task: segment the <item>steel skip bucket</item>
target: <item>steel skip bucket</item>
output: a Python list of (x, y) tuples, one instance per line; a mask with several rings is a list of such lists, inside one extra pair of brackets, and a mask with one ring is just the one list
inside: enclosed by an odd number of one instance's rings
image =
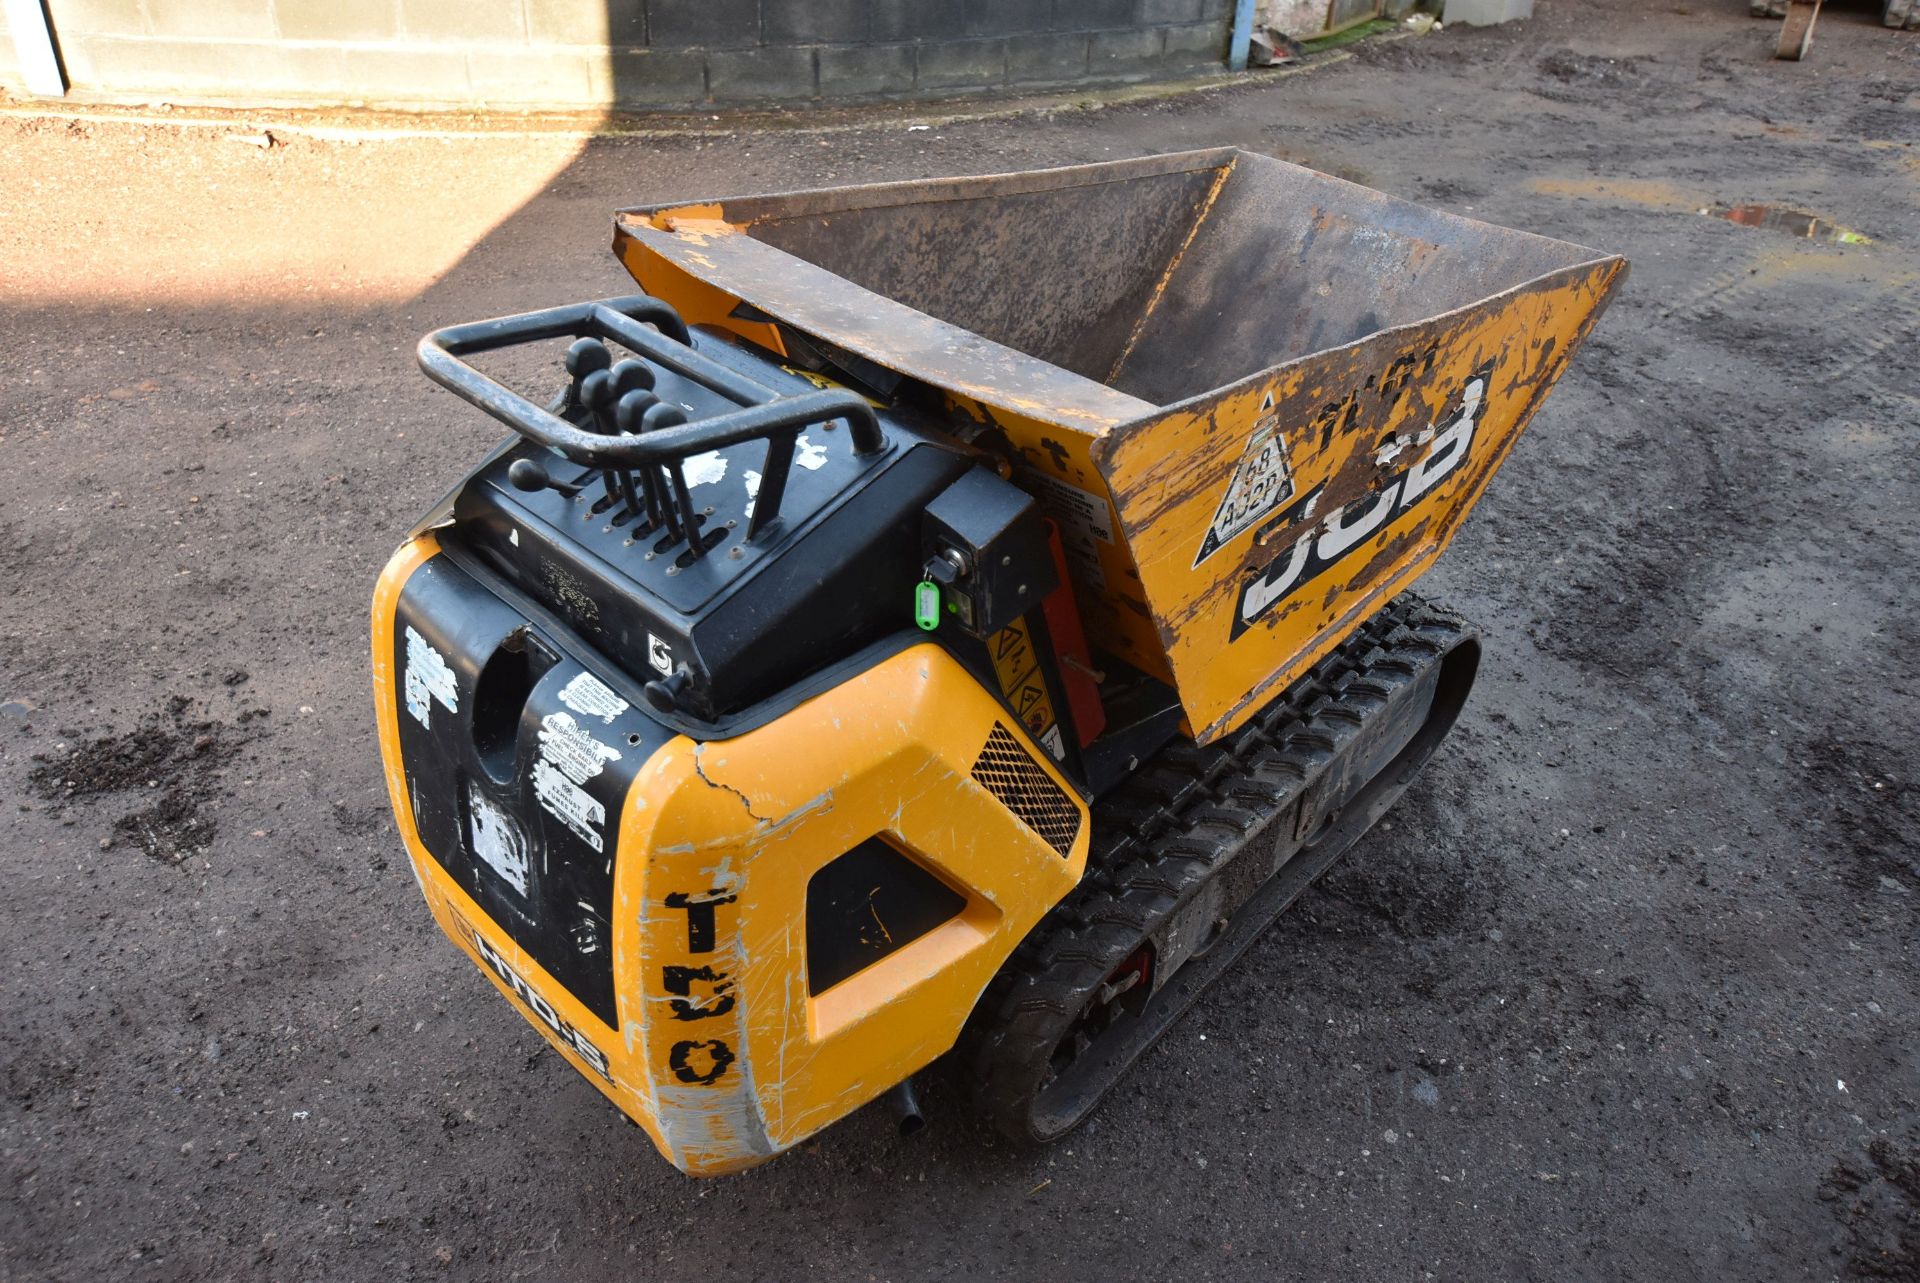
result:
[(864, 186), (622, 212), (614, 248), (642, 286), (673, 304), (690, 324), (721, 326), (826, 377), (943, 414), (946, 428), (1001, 444), (1061, 530), (1089, 630), (1117, 657), (1175, 686), (1195, 739), (1228, 733), (1427, 568), (1445, 546), (1602, 310), (1627, 265), (1616, 256), (1447, 214), (1264, 156), (1225, 149), (1028, 173)]

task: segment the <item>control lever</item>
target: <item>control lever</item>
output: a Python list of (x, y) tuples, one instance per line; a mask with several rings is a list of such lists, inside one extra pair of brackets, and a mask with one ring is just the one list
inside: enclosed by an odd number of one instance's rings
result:
[[(688, 543), (691, 556), (698, 559), (704, 552), (700, 536), (698, 517), (684, 475), (684, 459), (675, 458), (662, 466), (670, 491), (667, 512), (671, 533)], [(683, 425), (688, 421), (686, 413), (677, 405), (660, 402), (649, 407), (641, 417), (640, 428), (642, 433)]]
[(564, 396), (560, 414), (583, 404), (581, 396), (583, 380), (590, 374), (608, 369), (612, 363), (611, 352), (601, 340), (589, 337), (576, 340), (568, 349), (565, 359), (565, 368), (572, 380)]
[[(618, 422), (618, 405), (627, 397), (636, 393), (649, 393), (655, 382), (654, 372), (643, 363), (630, 357), (613, 364), (609, 372), (609, 398), (606, 408), (596, 410), (596, 419), (604, 435), (617, 436), (622, 430)], [(631, 470), (625, 468), (606, 472), (609, 499), (614, 498), (614, 484), (617, 480), (619, 497), (624, 504), (624, 510), (637, 518), (643, 509), (636, 490)]]
[(627, 357), (611, 367), (610, 375), (612, 382), (615, 402), (628, 393), (637, 390), (650, 390), (656, 381), (653, 371), (641, 361)]
[[(589, 372), (580, 382), (580, 400), (590, 413), (594, 431), (603, 436), (615, 436), (618, 431), (611, 415), (615, 400), (613, 375), (606, 368)], [(601, 472), (606, 498), (610, 504), (620, 497), (620, 469), (604, 468)]]
[[(622, 434), (637, 435), (645, 430), (643, 424), (644, 416), (657, 405), (657, 399), (650, 390), (638, 389), (628, 392), (619, 399), (615, 409), (615, 423)], [(640, 488), (644, 503), (648, 530), (662, 523), (664, 504), (657, 467), (643, 467), (640, 471)]]
[(522, 491), (532, 493), (545, 489), (553, 489), (570, 498), (578, 494), (582, 487), (553, 479), (539, 461), (529, 458), (515, 459), (509, 466), (507, 476), (511, 485)]
[[(644, 467), (641, 472), (650, 519), (663, 521), (671, 538), (696, 543), (697, 525), (680, 462)], [(650, 390), (636, 390), (623, 395), (615, 412), (616, 425), (622, 433), (637, 435), (686, 423), (687, 415), (680, 407), (658, 400)]]
[(659, 402), (650, 407), (643, 417), (641, 423), (641, 431), (645, 432), (663, 428), (683, 425), (688, 421), (686, 413), (678, 406), (663, 402)]

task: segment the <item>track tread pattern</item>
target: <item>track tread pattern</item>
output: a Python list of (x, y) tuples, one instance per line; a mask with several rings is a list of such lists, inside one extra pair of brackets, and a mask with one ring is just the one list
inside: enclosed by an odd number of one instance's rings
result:
[(971, 1086), (976, 1108), (1000, 1130), (1019, 1141), (1047, 1141), (1065, 1133), (1043, 1134), (1034, 1126), (1033, 1107), (1059, 1039), (1084, 1008), (1088, 997), (1182, 900), (1276, 816), (1276, 807), (1317, 774), (1354, 726), (1422, 668), (1407, 656), (1432, 657), (1450, 648), (1469, 630), (1460, 615), (1411, 593), (1403, 593), (1309, 670), (1242, 729), (1206, 747), (1177, 739), (1093, 808), (1090, 854), (1083, 879), (1029, 934), (988, 986), (957, 1043), (953, 1062)]

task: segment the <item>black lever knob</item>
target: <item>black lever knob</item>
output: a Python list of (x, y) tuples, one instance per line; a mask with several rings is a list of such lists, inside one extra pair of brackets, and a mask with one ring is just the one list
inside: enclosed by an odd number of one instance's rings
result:
[[(615, 425), (621, 433), (634, 435), (643, 431), (642, 422), (646, 413), (656, 405), (657, 399), (648, 388), (637, 388), (624, 392), (614, 410)], [(636, 494), (629, 497), (636, 507), (643, 499), (647, 526), (651, 528), (662, 520), (664, 499), (657, 465), (639, 469), (639, 486)], [(631, 485), (632, 473), (626, 473), (622, 485)]]
[(640, 424), (640, 431), (645, 432), (667, 427), (683, 425), (688, 421), (686, 412), (678, 406), (663, 402), (658, 402), (647, 409), (641, 417)]
[[(591, 413), (593, 430), (604, 436), (616, 435), (617, 429), (613, 420), (614, 400), (614, 384), (610, 371), (602, 369), (591, 372), (582, 379), (579, 388), (580, 400)], [(617, 469), (608, 468), (601, 471), (607, 500), (612, 501), (621, 494), (621, 472)]]
[(565, 359), (565, 369), (578, 383), (591, 373), (608, 369), (612, 363), (611, 353), (604, 343), (597, 339), (589, 337), (577, 340), (569, 347)]
[(611, 407), (614, 401), (612, 380), (607, 370), (593, 370), (582, 378), (579, 389), (580, 401), (597, 415)]
[(613, 365), (609, 372), (616, 401), (632, 391), (653, 389), (655, 383), (655, 375), (651, 368), (639, 360), (626, 358)]
[(643, 688), (643, 693), (648, 703), (657, 713), (668, 714), (674, 713), (680, 695), (690, 683), (692, 674), (688, 664), (680, 663), (669, 677), (648, 682)]
[(594, 337), (577, 339), (567, 350), (564, 366), (572, 380), (563, 393), (559, 409), (563, 413), (583, 404), (582, 384), (590, 374), (607, 370), (612, 362), (611, 354), (605, 344)]
[(615, 409), (615, 423), (622, 433), (637, 434), (642, 431), (642, 420), (647, 411), (657, 404), (657, 399), (650, 390), (637, 389), (628, 391), (621, 396)]
[(509, 466), (507, 474), (510, 484), (522, 491), (531, 493), (550, 488), (570, 497), (578, 493), (580, 487), (555, 480), (538, 460), (521, 458), (513, 461)]

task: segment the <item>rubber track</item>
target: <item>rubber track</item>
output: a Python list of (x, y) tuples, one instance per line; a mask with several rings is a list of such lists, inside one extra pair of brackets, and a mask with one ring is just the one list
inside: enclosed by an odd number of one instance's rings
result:
[(1207, 747), (1176, 739), (1094, 807), (1088, 867), (1080, 883), (1029, 934), (985, 990), (958, 1042), (954, 1059), (983, 1115), (1016, 1140), (1051, 1140), (1033, 1131), (1029, 1111), (1064, 1025), (1077, 1018), (1089, 994), (1196, 888), (1282, 812), (1287, 801), (1322, 769), (1341, 739), (1435, 656), (1451, 648), (1468, 629), (1459, 615), (1410, 593), (1398, 596), (1237, 732)]

